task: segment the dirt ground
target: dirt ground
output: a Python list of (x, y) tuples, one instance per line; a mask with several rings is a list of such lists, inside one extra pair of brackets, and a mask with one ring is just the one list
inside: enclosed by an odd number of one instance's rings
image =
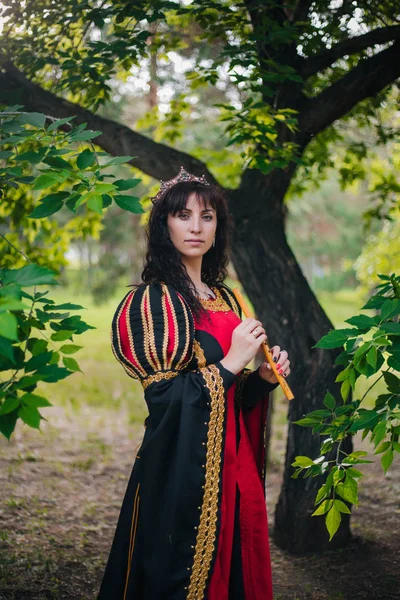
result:
[[(141, 429), (135, 424), (131, 425), (125, 412), (89, 407), (78, 412), (70, 412), (60, 408), (45, 409), (49, 421), (43, 424), (41, 433), (20, 425), (10, 443), (0, 438), (0, 600), (31, 600), (54, 599), (95, 600), (137, 444), (141, 438)], [(400, 557), (399, 524), (400, 502), (400, 469), (398, 461), (385, 478), (378, 464), (369, 465), (361, 487), (361, 506), (355, 510), (352, 520), (353, 540), (345, 550), (328, 552), (321, 556), (312, 555), (294, 557), (271, 545), (272, 554), (275, 600), (400, 600)], [(284, 442), (282, 438), (274, 443), (271, 467), (268, 474), (268, 501), (271, 529), (273, 525), (273, 508), (280, 489)]]

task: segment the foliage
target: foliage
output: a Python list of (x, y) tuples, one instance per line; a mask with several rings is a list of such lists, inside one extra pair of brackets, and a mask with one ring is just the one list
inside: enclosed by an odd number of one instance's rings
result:
[(384, 223), (381, 231), (373, 234), (368, 237), (361, 253), (354, 264), (357, 278), (361, 285), (361, 289), (366, 290), (372, 289), (376, 281), (377, 273), (388, 275), (394, 271), (399, 273), (400, 267), (400, 213), (398, 212), (393, 214), (392, 219)]
[[(295, 424), (312, 428), (313, 432), (325, 436), (320, 447), (320, 455), (315, 459), (305, 456), (297, 456), (292, 465), (295, 469), (293, 478), (324, 475), (325, 481), (319, 490), (315, 500), (316, 508), (313, 515), (324, 515), (331, 540), (340, 525), (342, 514), (350, 513), (349, 505), (358, 504), (358, 481), (362, 474), (355, 466), (369, 462), (366, 451), (357, 451), (347, 454), (342, 449), (342, 442), (348, 436), (354, 436), (361, 431), (363, 439), (369, 436), (377, 454), (382, 454), (381, 463), (385, 474), (392, 463), (395, 452), (400, 452), (400, 322), (400, 275), (378, 275), (382, 283), (376, 286), (377, 291), (362, 308), (374, 310), (374, 316), (359, 314), (345, 320), (352, 328), (332, 330), (316, 344), (316, 348), (333, 349), (344, 347), (334, 363), (343, 367), (335, 380), (341, 383), (341, 397), (338, 401), (328, 390), (324, 399), (325, 408), (316, 410), (305, 415)], [(355, 383), (361, 377), (373, 378), (373, 382), (362, 397), (350, 400), (350, 394), (355, 392)], [(385, 383), (388, 391), (374, 398), (370, 392), (381, 378)], [(371, 399), (375, 402), (371, 409)]]
[[(213, 114), (225, 127), (227, 142), (241, 154), (241, 171), (249, 167), (260, 169), (265, 175), (276, 169), (284, 169), (293, 163), (301, 166), (292, 190), (300, 190), (311, 181), (318, 183), (333, 163), (330, 148), (344, 139), (337, 121), (312, 134), (312, 142), (304, 141), (299, 130), (298, 117), (308, 100), (316, 99), (357, 68), (361, 61), (379, 52), (397, 39), (398, 11), (391, 0), (372, 4), (365, 0), (356, 3), (328, 3), (318, 0), (308, 9), (308, 4), (283, 5), (275, 0), (240, 2), (229, 0), (195, 0), (183, 3), (161, 0), (137, 3), (105, 2), (93, 5), (75, 0), (67, 0), (60, 5), (53, 0), (23, 1), (9, 0), (4, 3), (1, 15), (4, 21), (1, 61), (11, 60), (32, 81), (87, 108), (96, 110), (111, 99), (114, 80), (125, 81), (139, 69), (148, 70), (150, 83), (168, 87), (173, 76), (173, 93), (169, 101), (169, 109), (161, 114), (157, 105), (152, 110), (153, 122), (158, 121), (154, 134), (175, 143), (181, 134), (182, 114), (189, 114), (201, 94), (211, 100), (210, 88), (220, 94), (212, 104), (206, 101), (208, 119)], [(386, 86), (341, 115), (359, 130), (374, 129), (378, 143), (384, 144), (397, 135), (398, 126), (383, 126), (385, 106), (392, 87)], [(368, 156), (370, 145), (362, 139), (344, 143), (341, 172), (343, 181), (364, 178), (366, 172), (363, 160)], [(354, 43), (349, 51), (343, 44), (374, 30), (381, 34), (379, 44), (375, 41)], [(181, 59), (180, 72), (164, 77), (161, 67), (177, 56)], [(334, 51), (329, 59), (327, 49)]]
[[(58, 304), (48, 297), (48, 292), (37, 292), (38, 285), (56, 285), (55, 272), (47, 266), (52, 249), (37, 250), (36, 246), (45, 231), (35, 226), (38, 221), (47, 220), (65, 206), (74, 216), (79, 207), (100, 216), (113, 201), (120, 207), (133, 213), (142, 212), (138, 198), (123, 194), (140, 183), (138, 179), (114, 179), (114, 175), (108, 172), (110, 166), (128, 162), (132, 157), (110, 157), (104, 152), (96, 153), (93, 147), (82, 150), (76, 147), (80, 143), (94, 138), (100, 133), (86, 130), (84, 125), (71, 127), (70, 118), (58, 120), (47, 117), (43, 114), (22, 112), (19, 105), (0, 111), (0, 191), (2, 198), (0, 218), (1, 259), (0, 278), (0, 371), (5, 377), (0, 383), (0, 432), (9, 439), (19, 418), (31, 427), (39, 428), (42, 417), (38, 408), (52, 405), (47, 399), (35, 392), (39, 382), (55, 383), (81, 369), (73, 356), (82, 347), (74, 343), (74, 336), (93, 328), (72, 312), (84, 307), (68, 302)], [(28, 253), (22, 252), (2, 231), (15, 231), (15, 239), (28, 238)], [(16, 265), (21, 255), (25, 264), (19, 268), (9, 268)], [(56, 256), (52, 260), (58, 267), (62, 260)], [(59, 235), (59, 227), (53, 229)]]

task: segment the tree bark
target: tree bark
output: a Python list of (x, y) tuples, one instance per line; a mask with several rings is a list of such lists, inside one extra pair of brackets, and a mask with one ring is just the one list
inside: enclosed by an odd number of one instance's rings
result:
[[(289, 425), (284, 480), (276, 510), (274, 536), (275, 542), (282, 548), (294, 553), (301, 553), (326, 549), (343, 546), (350, 538), (349, 520), (343, 520), (341, 528), (329, 544), (324, 519), (311, 517), (316, 493), (322, 482), (317, 478), (291, 479), (294, 469), (290, 466), (296, 455), (319, 456), (320, 436), (311, 434), (311, 430), (292, 424), (307, 412), (321, 407), (327, 389), (337, 395), (338, 389), (334, 381), (340, 369), (334, 365), (335, 353), (313, 348), (317, 341), (333, 327), (309, 286), (286, 240), (284, 229), (284, 214), (282, 210), (282, 200), (292, 173), (280, 171), (266, 178), (256, 171), (248, 171), (244, 176), (240, 189), (230, 194), (230, 205), (234, 223), (232, 258), (236, 272), (248, 296), (253, 300), (256, 313), (265, 326), (271, 346), (276, 344), (288, 351), (291, 362), (291, 374), (288, 381), (296, 398), (289, 403)], [(286, 402), (285, 397), (277, 392), (275, 402)]]

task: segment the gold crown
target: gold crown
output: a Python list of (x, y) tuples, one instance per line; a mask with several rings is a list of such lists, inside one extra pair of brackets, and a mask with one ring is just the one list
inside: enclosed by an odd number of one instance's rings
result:
[(160, 180), (160, 189), (155, 196), (150, 198), (153, 204), (154, 204), (173, 186), (178, 183), (183, 182), (195, 181), (201, 183), (205, 185), (210, 185), (206, 179), (204, 173), (200, 178), (194, 175), (189, 173), (181, 165), (178, 175), (171, 180), (165, 181)]

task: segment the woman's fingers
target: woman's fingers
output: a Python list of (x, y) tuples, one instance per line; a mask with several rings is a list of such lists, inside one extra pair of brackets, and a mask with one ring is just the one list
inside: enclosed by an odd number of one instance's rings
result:
[(282, 376), (287, 377), (290, 373), (290, 361), (288, 358), (288, 354), (286, 350), (281, 350), (279, 346), (273, 346), (271, 349), (273, 359), (276, 364), (276, 367), (278, 371)]

